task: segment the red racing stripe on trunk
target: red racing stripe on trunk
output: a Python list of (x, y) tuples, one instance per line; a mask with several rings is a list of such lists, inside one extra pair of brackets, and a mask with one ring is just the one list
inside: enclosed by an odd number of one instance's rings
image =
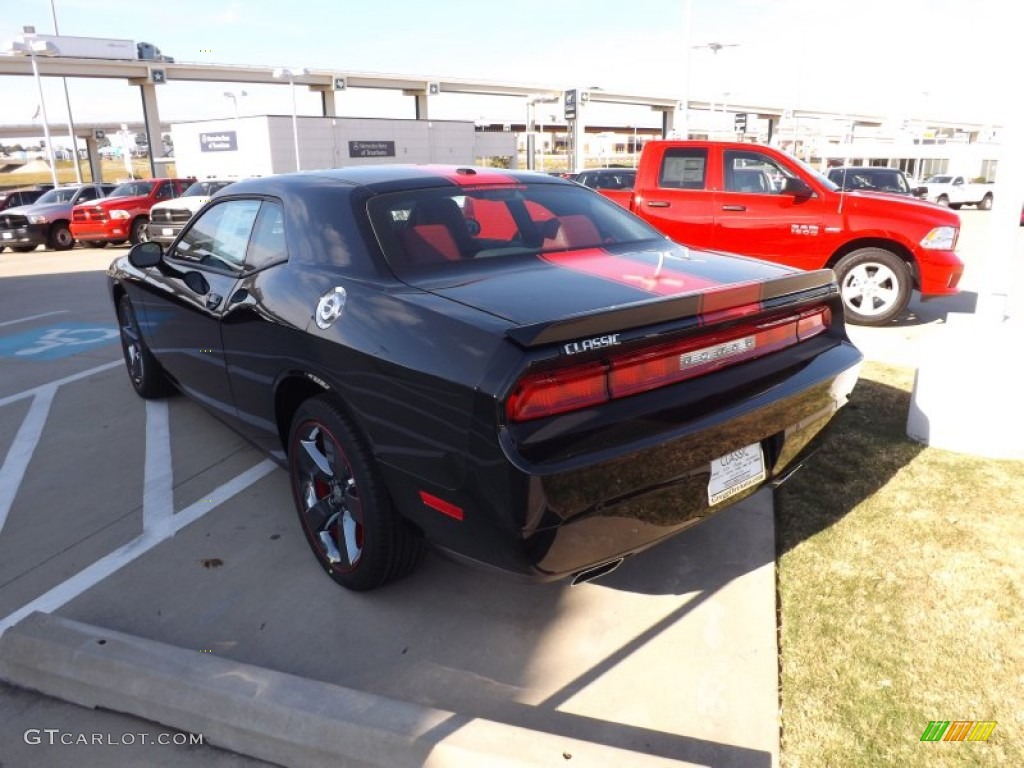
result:
[(539, 257), (544, 261), (558, 267), (601, 278), (632, 287), (654, 295), (671, 296), (704, 291), (720, 286), (718, 282), (692, 275), (680, 270), (655, 264), (645, 264), (638, 261), (613, 255), (599, 248), (590, 248), (569, 251), (544, 253)]

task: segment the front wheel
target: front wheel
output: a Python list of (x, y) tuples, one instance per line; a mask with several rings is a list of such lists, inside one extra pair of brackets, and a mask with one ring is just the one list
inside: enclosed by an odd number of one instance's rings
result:
[(425, 550), (423, 539), (393, 508), (371, 453), (351, 422), (334, 400), (326, 396), (317, 396), (303, 403), (295, 414), (290, 431), (288, 446), (288, 463), (293, 497), (305, 537), (319, 563), (336, 582), (350, 590), (361, 591), (373, 589), (406, 575), (419, 563)]
[(142, 398), (151, 399), (162, 397), (172, 393), (173, 388), (160, 365), (150, 351), (144, 340), (130, 299), (126, 295), (121, 297), (118, 306), (118, 316), (123, 354), (131, 383), (137, 394)]
[(129, 240), (132, 246), (149, 240), (148, 225), (149, 221), (147, 217), (139, 216), (132, 222)]
[(891, 252), (880, 248), (862, 248), (845, 255), (835, 266), (847, 319), (854, 324), (873, 326), (884, 325), (897, 317), (905, 310), (911, 295), (911, 279), (908, 264)]
[(993, 203), (993, 198), (991, 194), (988, 194), (981, 200), (977, 207), (981, 210), (991, 210)]
[(66, 223), (57, 223), (51, 229), (48, 240), (48, 245), (52, 250), (62, 251), (71, 249), (74, 245), (75, 241)]
[(944, 207), (949, 207), (950, 203), (948, 196), (944, 195), (940, 195), (936, 201), (937, 204)]

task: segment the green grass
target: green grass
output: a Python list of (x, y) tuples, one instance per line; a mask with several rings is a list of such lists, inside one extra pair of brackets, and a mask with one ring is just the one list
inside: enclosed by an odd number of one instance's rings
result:
[[(913, 371), (868, 363), (849, 405), (841, 411), (820, 453), (777, 494), (783, 747), (783, 766), (1024, 766), (1024, 661), (1022, 591), (1024, 584), (1024, 462), (986, 460), (922, 446), (904, 436)], [(987, 743), (921, 743), (919, 738), (930, 720), (994, 720), (999, 722)]]

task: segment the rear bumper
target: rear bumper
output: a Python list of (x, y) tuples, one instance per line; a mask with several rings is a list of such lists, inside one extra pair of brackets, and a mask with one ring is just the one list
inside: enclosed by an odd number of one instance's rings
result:
[(918, 267), (919, 289), (923, 297), (931, 297), (955, 294), (959, 292), (958, 285), (963, 273), (964, 267), (963, 263), (954, 251), (931, 250), (919, 249), (916, 254)]
[[(816, 448), (817, 439), (846, 400), (859, 374), (861, 354), (844, 341), (802, 363), (772, 387), (696, 418), (674, 424), (669, 430), (618, 449), (602, 451), (551, 466), (523, 465), (518, 462), (484, 468), (480, 463), (465, 488), (429, 490), (464, 511), (463, 519), (439, 521), (441, 516), (422, 511), (408, 484), (389, 482), (400, 510), (422, 527), (436, 544), (462, 559), (537, 581), (557, 580), (597, 565), (642, 551), (755, 493), (761, 486), (786, 477)], [(708, 499), (712, 461), (733, 451), (759, 442), (764, 458), (766, 479), (713, 506)]]

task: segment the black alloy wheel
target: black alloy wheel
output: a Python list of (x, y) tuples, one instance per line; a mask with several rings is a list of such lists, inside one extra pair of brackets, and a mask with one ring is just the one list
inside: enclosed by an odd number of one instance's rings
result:
[(299, 406), (290, 430), (288, 460), (293, 497), (304, 535), (319, 563), (336, 582), (350, 590), (363, 591), (380, 587), (409, 573), (421, 561), (425, 548), (422, 536), (394, 511), (369, 449), (336, 402), (328, 396), (317, 396)]
[(126, 295), (121, 297), (118, 306), (118, 314), (121, 344), (128, 374), (133, 387), (138, 395), (145, 399), (159, 398), (172, 393), (173, 389), (162, 369), (146, 345), (130, 300)]

